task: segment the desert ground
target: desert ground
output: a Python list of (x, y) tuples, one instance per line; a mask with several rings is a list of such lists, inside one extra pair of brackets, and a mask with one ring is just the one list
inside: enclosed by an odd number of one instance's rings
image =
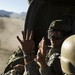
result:
[(17, 35), (21, 37), (19, 38), (22, 38), (21, 31), (24, 30), (24, 23), (25, 23), (23, 19), (7, 18), (8, 17), (0, 17), (0, 74), (3, 73), (4, 70), (7, 64), (7, 62), (8, 58), (12, 55), (14, 51), (18, 50), (18, 46), (21, 46), (16, 37)]

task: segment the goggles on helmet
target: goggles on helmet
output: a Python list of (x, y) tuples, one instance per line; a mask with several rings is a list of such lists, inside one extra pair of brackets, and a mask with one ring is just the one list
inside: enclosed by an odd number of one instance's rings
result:
[(48, 31), (48, 39), (52, 39), (59, 40), (63, 37), (63, 33), (61, 31), (57, 31), (51, 30), (53, 31), (49, 30)]

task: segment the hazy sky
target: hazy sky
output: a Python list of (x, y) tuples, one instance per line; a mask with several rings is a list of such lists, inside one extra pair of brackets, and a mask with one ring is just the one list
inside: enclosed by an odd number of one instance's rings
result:
[(17, 12), (18, 13), (27, 11), (28, 5), (28, 4), (27, 0), (0, 0), (0, 10), (4, 10), (8, 11)]

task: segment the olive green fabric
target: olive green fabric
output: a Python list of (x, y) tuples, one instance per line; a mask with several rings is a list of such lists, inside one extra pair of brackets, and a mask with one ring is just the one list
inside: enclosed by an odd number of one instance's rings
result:
[(19, 50), (14, 52), (8, 59), (6, 69), (5, 67), (4, 73), (6, 73), (11, 70), (12, 70), (15, 65), (20, 64), (24, 64), (24, 60), (22, 51), (19, 47)]
[(55, 20), (51, 22), (49, 29), (50, 31), (50, 29), (57, 30), (65, 32), (71, 31), (71, 27), (72, 29), (71, 24), (68, 20)]

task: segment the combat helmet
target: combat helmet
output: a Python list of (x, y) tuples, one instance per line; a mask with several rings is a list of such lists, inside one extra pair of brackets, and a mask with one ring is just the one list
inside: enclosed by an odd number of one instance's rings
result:
[(63, 72), (69, 75), (75, 75), (75, 35), (73, 35), (69, 37), (63, 42), (61, 49), (61, 59), (60, 57), (61, 67)]
[(67, 32), (71, 30), (71, 24), (68, 20), (62, 19), (64, 20), (59, 19), (57, 20), (52, 21), (49, 27), (49, 31), (51, 29), (55, 30), (59, 30), (62, 31)]
[(63, 19), (59, 19), (52, 21), (49, 27), (48, 32), (48, 39), (50, 35), (50, 32), (54, 30), (55, 31), (60, 31), (67, 35), (70, 34), (71, 34), (72, 29), (71, 22), (67, 21), (69, 20)]

